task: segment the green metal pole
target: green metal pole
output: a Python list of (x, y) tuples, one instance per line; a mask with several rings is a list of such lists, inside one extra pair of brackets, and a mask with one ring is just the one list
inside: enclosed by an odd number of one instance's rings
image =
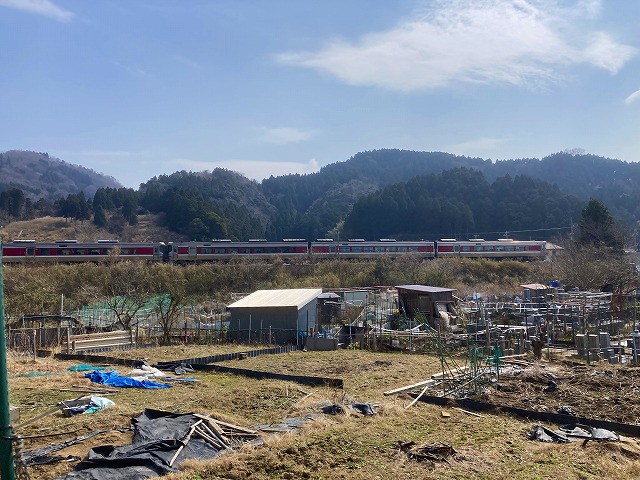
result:
[(15, 480), (15, 474), (12, 443), (12, 429), (10, 421), (8, 378), (6, 341), (4, 310), (4, 292), (2, 272), (2, 244), (0, 239), (0, 478), (3, 480)]

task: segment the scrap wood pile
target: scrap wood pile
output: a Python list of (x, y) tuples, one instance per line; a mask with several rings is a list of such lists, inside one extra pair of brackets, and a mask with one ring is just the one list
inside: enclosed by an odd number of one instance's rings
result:
[(421, 390), (410, 406), (414, 404), (425, 394), (442, 397), (455, 397), (462, 398), (473, 395), (484, 389), (494, 383), (498, 375), (498, 368), (503, 369), (507, 367), (501, 366), (497, 367), (488, 363), (481, 365), (477, 364), (451, 368), (444, 368), (443, 371), (432, 375), (430, 379), (384, 392), (385, 396), (402, 393), (408, 393)]
[(258, 431), (215, 419), (209, 416), (189, 413), (182, 414), (150, 409), (145, 409), (143, 413), (133, 419), (134, 436), (132, 444), (120, 446), (106, 445), (93, 448), (85, 459), (76, 465), (74, 471), (59, 479), (72, 480), (107, 480), (134, 479), (154, 477), (177, 471), (175, 467), (185, 459), (212, 459), (247, 442), (255, 440), (259, 437)]

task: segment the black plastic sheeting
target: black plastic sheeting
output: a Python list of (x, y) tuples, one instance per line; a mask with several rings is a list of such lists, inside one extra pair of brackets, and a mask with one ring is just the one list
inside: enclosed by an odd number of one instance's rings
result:
[[(141, 415), (133, 419), (134, 429), (133, 444), (118, 447), (106, 445), (91, 449), (86, 459), (80, 462), (72, 472), (58, 479), (99, 480), (139, 480), (178, 471), (168, 464), (182, 445), (181, 439), (186, 437), (192, 425), (201, 420), (193, 414), (179, 414), (150, 409), (146, 409)], [(175, 461), (174, 466), (187, 459), (212, 459), (222, 452), (202, 439), (192, 436)]]

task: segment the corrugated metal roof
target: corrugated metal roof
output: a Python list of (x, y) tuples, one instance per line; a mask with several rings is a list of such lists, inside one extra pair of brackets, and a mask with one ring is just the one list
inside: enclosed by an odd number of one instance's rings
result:
[(397, 289), (401, 289), (408, 290), (425, 293), (453, 292), (456, 289), (452, 289), (437, 287), (421, 285), (401, 285), (394, 287)]
[(297, 289), (275, 290), (259, 290), (236, 302), (228, 306), (228, 308), (274, 307), (286, 307), (293, 306), (300, 308), (319, 296), (322, 292), (322, 289)]

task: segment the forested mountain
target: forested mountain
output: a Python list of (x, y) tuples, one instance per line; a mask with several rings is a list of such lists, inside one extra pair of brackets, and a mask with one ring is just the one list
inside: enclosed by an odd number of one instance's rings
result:
[(445, 237), (468, 237), (474, 233), (488, 234), (490, 239), (503, 236), (510, 231), (541, 230), (535, 233), (535, 239), (547, 239), (558, 225), (568, 225), (572, 217), (578, 219), (584, 203), (573, 196), (566, 195), (550, 184), (527, 176), (501, 177), (491, 183), (487, 182), (481, 172), (465, 168), (459, 168), (440, 173), (418, 176), (407, 182), (389, 186), (378, 192), (360, 199), (346, 218), (344, 225), (344, 234), (348, 237), (414, 239), (418, 238), (435, 239)]
[(235, 172), (218, 168), (212, 172), (190, 173), (184, 171), (153, 178), (140, 186), (139, 195), (140, 205), (153, 213), (164, 213), (168, 227), (192, 238), (200, 240), (215, 238), (235, 238), (239, 239), (262, 238), (269, 220), (277, 211), (264, 196), (258, 184)]
[[(82, 221), (90, 219), (101, 228), (106, 228), (116, 236), (126, 224), (135, 225), (139, 213), (157, 213), (165, 226), (181, 237), (202, 240), (217, 238), (241, 239), (264, 238), (275, 240), (284, 238), (359, 237), (370, 239), (384, 237), (412, 239), (479, 234), (494, 238), (507, 232), (528, 231), (519, 236), (546, 238), (558, 227), (566, 228), (578, 215), (591, 196), (601, 201), (614, 216), (634, 228), (640, 219), (640, 165), (586, 154), (576, 151), (557, 153), (541, 159), (521, 159), (496, 162), (438, 152), (421, 152), (386, 149), (359, 153), (346, 161), (329, 164), (314, 174), (271, 177), (258, 184), (238, 173), (222, 169), (196, 173), (184, 171), (152, 178), (137, 191), (104, 184), (95, 190), (95, 198), (89, 193), (101, 182), (108, 184), (110, 179), (34, 152), (6, 152), (0, 155), (0, 165), (13, 171), (0, 177), (0, 222), (30, 218), (42, 215), (59, 215)], [(36, 172), (41, 183), (19, 184), (19, 174), (26, 177), (26, 169)], [(57, 199), (32, 201), (38, 194)], [(59, 193), (64, 185), (74, 193)]]
[(97, 173), (87, 168), (65, 162), (61, 160), (50, 156), (46, 153), (13, 150), (0, 153), (0, 192), (13, 188), (17, 188), (23, 191), (26, 197), (35, 201), (41, 198), (50, 201), (83, 191), (88, 198), (92, 198), (99, 187), (120, 187), (120, 185), (114, 178)]

